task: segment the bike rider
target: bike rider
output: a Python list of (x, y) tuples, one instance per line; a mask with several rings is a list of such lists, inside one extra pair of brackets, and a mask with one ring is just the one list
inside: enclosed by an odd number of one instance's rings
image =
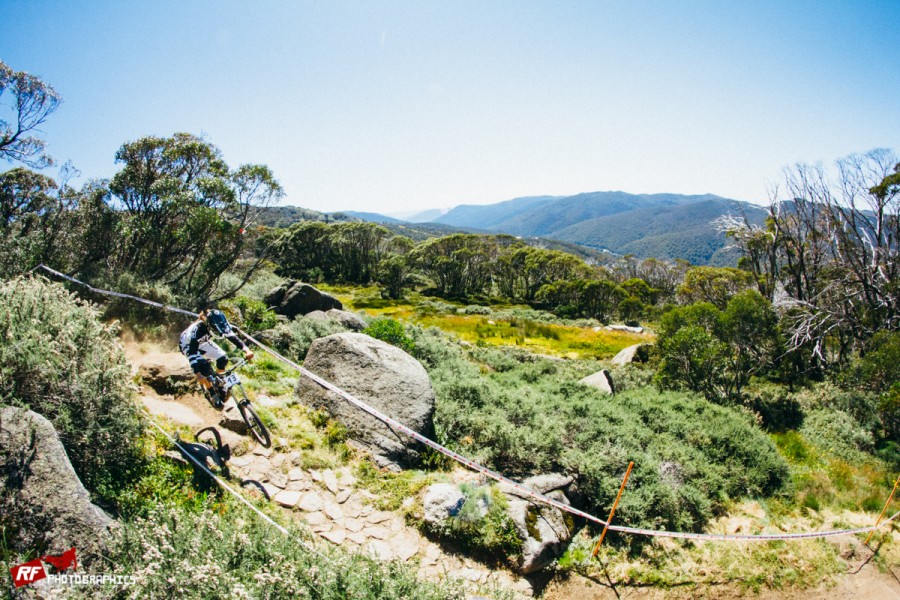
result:
[[(210, 307), (205, 307), (200, 311), (198, 320), (194, 322), (182, 332), (179, 342), (180, 350), (187, 358), (198, 381), (203, 388), (214, 396), (218, 396), (218, 392), (213, 388), (212, 379), (214, 375), (211, 361), (215, 361), (216, 369), (220, 372), (224, 371), (228, 363), (228, 357), (224, 350), (209, 338), (214, 334), (221, 335), (239, 349), (243, 350), (246, 361), (252, 360), (254, 354), (236, 334), (225, 316), (220, 310)], [(225, 398), (218, 398), (219, 402), (224, 402)]]

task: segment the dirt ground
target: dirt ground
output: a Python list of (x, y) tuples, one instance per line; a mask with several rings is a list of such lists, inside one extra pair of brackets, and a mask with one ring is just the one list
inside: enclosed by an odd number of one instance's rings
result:
[(867, 561), (855, 567), (854, 571), (839, 577), (834, 581), (815, 589), (762, 590), (758, 592), (742, 589), (734, 584), (689, 586), (667, 589), (628, 586), (600, 579), (591, 579), (577, 575), (556, 578), (550, 581), (543, 590), (542, 598), (546, 600), (664, 600), (711, 599), (720, 600), (747, 599), (768, 600), (900, 600), (900, 565), (893, 565), (888, 572), (881, 572), (873, 562)]

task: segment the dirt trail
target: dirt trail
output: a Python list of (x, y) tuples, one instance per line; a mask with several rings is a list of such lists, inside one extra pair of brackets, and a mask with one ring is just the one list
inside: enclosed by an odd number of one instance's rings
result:
[[(531, 582), (506, 571), (495, 571), (467, 557), (449, 554), (414, 528), (407, 525), (402, 515), (377, 509), (372, 503), (374, 496), (366, 490), (355, 487), (355, 479), (349, 467), (330, 469), (311, 469), (303, 467), (302, 453), (295, 451), (283, 451), (259, 446), (246, 437), (220, 426), (221, 412), (214, 409), (200, 395), (160, 395), (147, 386), (140, 386), (139, 395), (144, 405), (153, 416), (165, 418), (176, 424), (186, 426), (195, 432), (206, 427), (216, 427), (234, 454), (228, 464), (232, 481), (240, 484), (251, 493), (264, 494), (293, 518), (306, 524), (309, 529), (324, 540), (353, 552), (363, 552), (383, 560), (398, 560), (416, 565), (421, 576), (438, 581), (450, 576), (470, 581), (474, 587), (510, 589), (526, 596), (532, 596)], [(160, 345), (123, 340), (122, 345), (135, 375), (146, 364), (166, 365), (173, 370), (183, 367), (185, 360), (181, 354)]]

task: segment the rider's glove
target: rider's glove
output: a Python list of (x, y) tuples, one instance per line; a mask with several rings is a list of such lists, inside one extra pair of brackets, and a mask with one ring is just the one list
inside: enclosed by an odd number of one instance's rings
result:
[(244, 353), (245, 358), (247, 361), (251, 361), (254, 357), (254, 353), (249, 349), (246, 349)]

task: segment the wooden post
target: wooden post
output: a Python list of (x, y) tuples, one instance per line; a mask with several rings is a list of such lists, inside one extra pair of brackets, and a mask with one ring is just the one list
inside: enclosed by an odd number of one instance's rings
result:
[(900, 477), (898, 477), (896, 481), (892, 491), (873, 529), (865, 541), (866, 546), (868, 544), (870, 539), (875, 532), (878, 526), (893, 498), (898, 486), (900, 483)]
[(597, 554), (607, 532), (608, 528), (612, 521), (615, 511), (625, 487), (634, 463), (632, 460), (629, 464), (621, 486), (610, 513), (606, 524), (599, 539), (592, 552), (592, 558), (596, 557)]

